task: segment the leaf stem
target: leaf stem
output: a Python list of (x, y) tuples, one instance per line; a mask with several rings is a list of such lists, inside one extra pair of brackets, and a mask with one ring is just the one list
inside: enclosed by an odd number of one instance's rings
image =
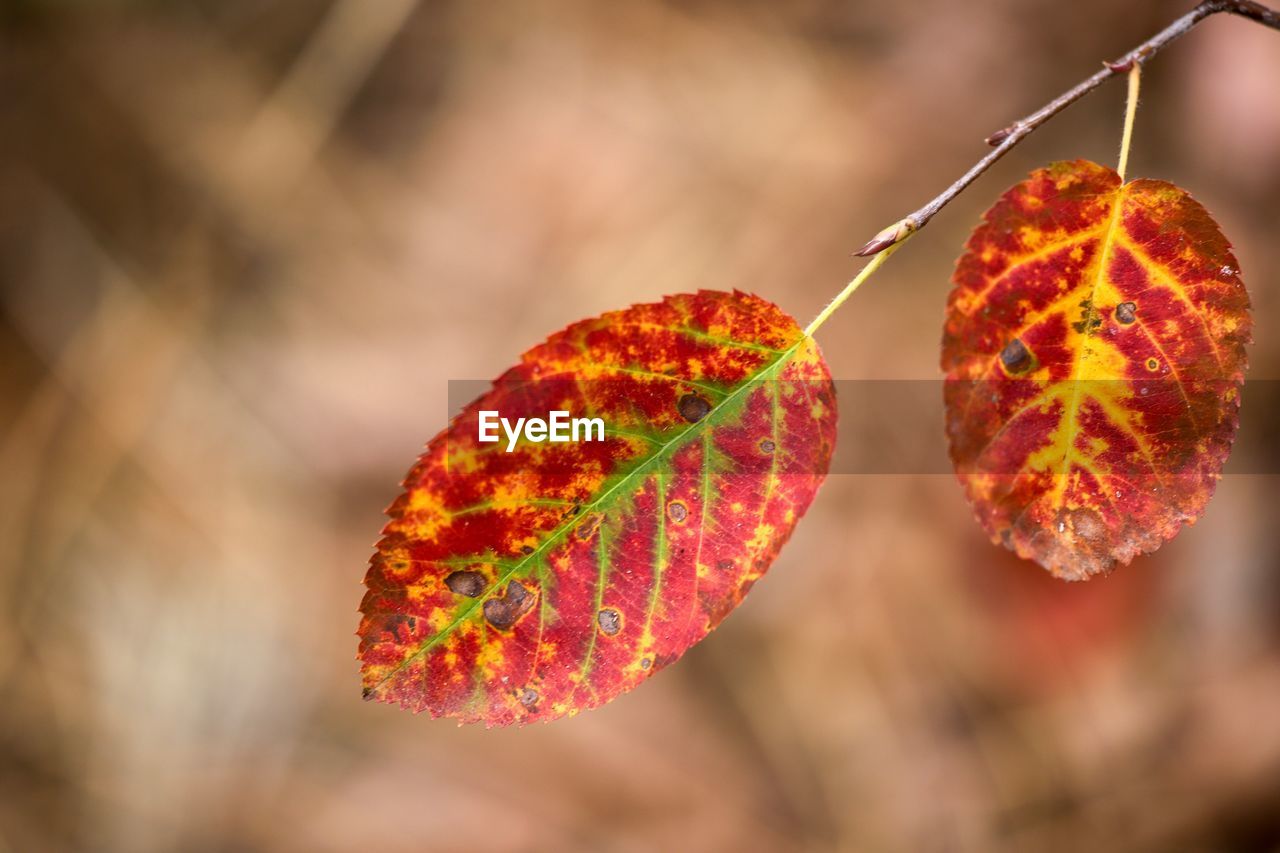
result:
[(1178, 18), (1158, 33), (1114, 61), (1105, 63), (1103, 68), (1042, 107), (989, 137), (987, 143), (995, 147), (939, 195), (902, 220), (908, 227), (898, 229), (898, 239), (887, 240), (888, 228), (871, 240), (856, 253), (861, 256), (875, 255), (900, 242), (907, 235), (921, 229), (945, 206), (995, 163), (1033, 131), (1080, 98), (1094, 90), (1113, 77), (1131, 70), (1189, 31), (1205, 19), (1217, 13), (1226, 13), (1242, 17), (1273, 29), (1280, 30), (1280, 12), (1252, 0), (1204, 0), (1189, 12)]
[(1141, 67), (1140, 62), (1134, 62), (1129, 72), (1127, 97), (1125, 118), (1117, 171), (1122, 183), (1124, 183), (1132, 140), (1140, 89)]
[(815, 318), (805, 329), (803, 335), (810, 338), (823, 324), (852, 294), (868, 278), (899, 248), (909, 239), (910, 233), (893, 243), (874, 256), (859, 272)]

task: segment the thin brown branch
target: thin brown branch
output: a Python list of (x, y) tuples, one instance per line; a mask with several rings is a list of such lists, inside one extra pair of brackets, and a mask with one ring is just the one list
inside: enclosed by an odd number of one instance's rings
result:
[(1152, 37), (1113, 61), (1105, 62), (1102, 69), (1037, 110), (989, 136), (987, 142), (993, 149), (939, 195), (914, 212), (880, 232), (855, 254), (859, 256), (875, 255), (922, 228), (943, 208), (1004, 155), (1041, 125), (1076, 101), (1112, 78), (1127, 73), (1135, 63), (1143, 63), (1208, 17), (1223, 12), (1243, 17), (1280, 31), (1280, 12), (1250, 0), (1206, 0)]

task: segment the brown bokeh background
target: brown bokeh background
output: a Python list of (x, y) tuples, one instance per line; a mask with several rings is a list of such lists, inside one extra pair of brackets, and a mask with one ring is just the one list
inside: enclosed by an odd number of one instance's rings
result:
[[(364, 567), (399, 476), (448, 415), (448, 380), (493, 377), (548, 333), (586, 315), (698, 287), (757, 291), (805, 321), (858, 269), (849, 250), (941, 189), (985, 151), (982, 139), (1161, 27), (1190, 3), (1022, 0), (898, 3), (849, 0), (492, 3), (396, 0), (23, 3), (0, 10), (0, 850), (710, 850), (1273, 849), (1280, 841), (1280, 482), (1237, 458), (1203, 519), (1156, 555), (1090, 584), (1069, 586), (987, 544), (949, 475), (833, 475), (769, 576), (717, 633), (642, 688), (597, 712), (522, 730), (469, 729), (361, 701), (353, 635)], [(1280, 35), (1240, 20), (1211, 20), (1148, 66), (1131, 171), (1183, 184), (1211, 209), (1235, 243), (1257, 313), (1250, 379), (1280, 379), (1280, 96)], [(824, 328), (819, 338), (838, 379), (934, 379), (950, 264), (983, 208), (1035, 165), (1065, 157), (1114, 162), (1124, 93), (1112, 84), (1053, 121), (938, 217)], [(941, 447), (941, 420), (847, 411), (843, 445), (886, 440)], [(1242, 429), (1268, 448), (1277, 413), (1245, 394)]]

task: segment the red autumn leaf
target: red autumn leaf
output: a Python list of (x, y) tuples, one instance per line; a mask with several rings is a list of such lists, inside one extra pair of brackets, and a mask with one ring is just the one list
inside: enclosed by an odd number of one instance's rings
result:
[[(497, 725), (551, 719), (606, 703), (675, 660), (719, 623), (770, 565), (826, 476), (835, 435), (834, 389), (817, 345), (781, 310), (756, 296), (700, 291), (578, 322), (531, 350), (432, 441), (405, 481), (368, 572), (359, 635), (365, 696), (442, 716)], [(505, 434), (497, 445), (478, 441), (481, 411), (495, 411), (511, 422), (559, 410), (605, 421), (604, 440), (561, 443), (521, 441), (508, 453)]]
[(1009, 190), (987, 213), (959, 259), (948, 304), (942, 355), (951, 457), (980, 523), (992, 538), (1066, 579), (1083, 579), (1154, 550), (1203, 513), (1234, 440), (1250, 325), (1248, 298), (1227, 240), (1204, 208), (1182, 190), (1166, 182), (1143, 179), (1124, 184), (1113, 170), (1085, 161), (1055, 163)]

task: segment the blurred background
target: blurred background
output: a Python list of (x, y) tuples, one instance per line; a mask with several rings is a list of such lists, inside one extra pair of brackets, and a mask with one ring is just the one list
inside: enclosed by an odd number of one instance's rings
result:
[[(0, 850), (1248, 850), (1280, 847), (1280, 482), (1253, 453), (1275, 452), (1276, 395), (1245, 393), (1241, 446), (1204, 518), (1157, 554), (1092, 583), (1068, 586), (986, 542), (950, 474), (833, 474), (767, 579), (717, 633), (635, 693), (581, 717), (515, 731), (465, 728), (361, 701), (354, 638), (363, 575), (387, 505), (421, 445), (448, 420), (448, 380), (492, 378), (549, 333), (581, 317), (697, 287), (757, 291), (806, 322), (859, 267), (848, 252), (940, 190), (986, 151), (982, 139), (1153, 33), (1192, 3), (1024, 0), (865, 2), (857, 0), (488, 3), (394, 0), (6, 3), (0, 15)], [(1210, 208), (1235, 243), (1256, 310), (1251, 380), (1280, 374), (1280, 34), (1227, 17), (1210, 21), (1148, 65), (1130, 173), (1179, 182)], [(1124, 88), (1113, 83), (1052, 121), (939, 216), (821, 331), (836, 378), (934, 381), (950, 266), (983, 209), (1031, 168), (1060, 157), (1115, 162)], [(889, 440), (929, 456), (944, 446), (940, 404), (918, 414), (845, 410), (841, 455)]]

